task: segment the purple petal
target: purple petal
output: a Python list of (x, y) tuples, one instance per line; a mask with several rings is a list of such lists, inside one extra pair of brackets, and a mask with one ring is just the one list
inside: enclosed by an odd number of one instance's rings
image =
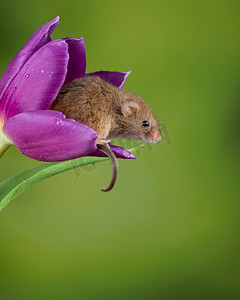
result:
[(83, 40), (83, 38), (77, 39), (71, 38), (65, 39), (65, 40), (68, 44), (69, 48), (68, 53), (69, 51), (69, 57), (68, 70), (66, 78), (64, 84), (68, 84), (69, 83), (73, 80), (77, 78), (82, 77), (85, 75), (86, 69), (86, 57), (85, 46)]
[(54, 40), (41, 48), (33, 54), (9, 86), (2, 98), (0, 105), (0, 113), (1, 111), (5, 120), (19, 113), (26, 111), (46, 109), (55, 99), (65, 79), (69, 55), (68, 54), (68, 44), (63, 40)]
[[(110, 147), (113, 152), (116, 156), (117, 158), (130, 159), (135, 159), (135, 157), (132, 153), (121, 147), (113, 145), (110, 145)], [(95, 156), (106, 157), (106, 156), (102, 151), (98, 150), (97, 150), (90, 154), (89, 156)]]
[(96, 150), (96, 145), (97, 133), (90, 128), (71, 119), (66, 119), (65, 115), (60, 112), (48, 110), (49, 111), (39, 111), (25, 112), (17, 115), (8, 120), (3, 127), (3, 131), (23, 154), (31, 158), (42, 161), (62, 161), (88, 155)]
[(116, 157), (126, 159), (136, 159), (134, 155), (132, 153), (121, 147), (113, 145), (110, 145), (110, 147), (116, 156)]
[(86, 76), (97, 76), (106, 81), (120, 88), (120, 89), (123, 87), (127, 77), (131, 72), (132, 71), (125, 72), (107, 71), (99, 71), (95, 72), (86, 74)]
[(0, 80), (0, 99), (10, 83), (20, 70), (25, 63), (34, 52), (42, 46), (47, 43), (51, 40), (50, 34), (52, 33), (59, 22), (59, 17), (57, 17), (45, 25), (44, 25), (39, 28), (17, 54), (10, 63), (2, 76)]

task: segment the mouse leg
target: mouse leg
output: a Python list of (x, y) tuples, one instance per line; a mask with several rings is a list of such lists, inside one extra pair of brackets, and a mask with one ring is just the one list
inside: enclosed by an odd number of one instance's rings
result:
[(112, 165), (112, 177), (110, 183), (106, 188), (102, 188), (101, 190), (105, 192), (110, 191), (113, 187), (116, 181), (118, 172), (118, 163), (116, 157), (112, 151), (109, 145), (111, 142), (110, 140), (97, 140), (97, 148), (108, 156), (111, 161)]

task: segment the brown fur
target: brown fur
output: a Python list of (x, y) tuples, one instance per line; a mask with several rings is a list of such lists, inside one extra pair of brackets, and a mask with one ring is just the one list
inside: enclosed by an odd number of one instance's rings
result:
[[(145, 102), (139, 97), (129, 92), (124, 91), (95, 76), (87, 76), (75, 80), (61, 89), (58, 96), (51, 106), (52, 110), (60, 111), (65, 114), (67, 118), (75, 119), (77, 121), (86, 125), (96, 131), (99, 139), (115, 138), (138, 139), (147, 142), (156, 142), (153, 137), (161, 137), (157, 121), (151, 110)], [(151, 126), (144, 128), (141, 121), (147, 120)], [(131, 107), (131, 103), (136, 103)]]
[[(50, 109), (62, 112), (67, 118), (74, 119), (80, 123), (84, 124), (96, 131), (98, 135), (97, 148), (109, 156), (112, 163), (113, 169), (112, 178), (110, 183), (107, 188), (102, 189), (102, 191), (110, 191), (113, 187), (116, 181), (118, 170), (118, 164), (116, 158), (108, 144), (107, 138), (117, 138), (138, 139), (147, 142), (157, 142), (161, 137), (157, 121), (151, 110), (141, 98), (128, 92), (122, 90), (95, 76), (87, 76), (75, 80), (69, 84), (62, 87), (56, 99), (53, 103)], [(144, 127), (142, 121), (149, 121), (149, 127)]]

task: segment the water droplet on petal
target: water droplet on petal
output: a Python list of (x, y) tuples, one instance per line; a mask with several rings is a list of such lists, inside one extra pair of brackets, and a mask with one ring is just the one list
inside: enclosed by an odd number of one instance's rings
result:
[(44, 70), (41, 70), (41, 73), (44, 73)]
[(59, 125), (59, 121), (57, 121), (56, 124)]
[(29, 78), (30, 76), (31, 75), (27, 74), (26, 73), (25, 78)]
[(14, 87), (13, 91), (14, 93), (17, 89), (17, 87)]

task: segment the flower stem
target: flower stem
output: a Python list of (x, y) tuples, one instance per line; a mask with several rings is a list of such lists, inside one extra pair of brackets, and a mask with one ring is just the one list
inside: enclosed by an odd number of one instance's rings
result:
[(11, 144), (12, 144), (8, 138), (0, 131), (0, 159), (1, 157)]

